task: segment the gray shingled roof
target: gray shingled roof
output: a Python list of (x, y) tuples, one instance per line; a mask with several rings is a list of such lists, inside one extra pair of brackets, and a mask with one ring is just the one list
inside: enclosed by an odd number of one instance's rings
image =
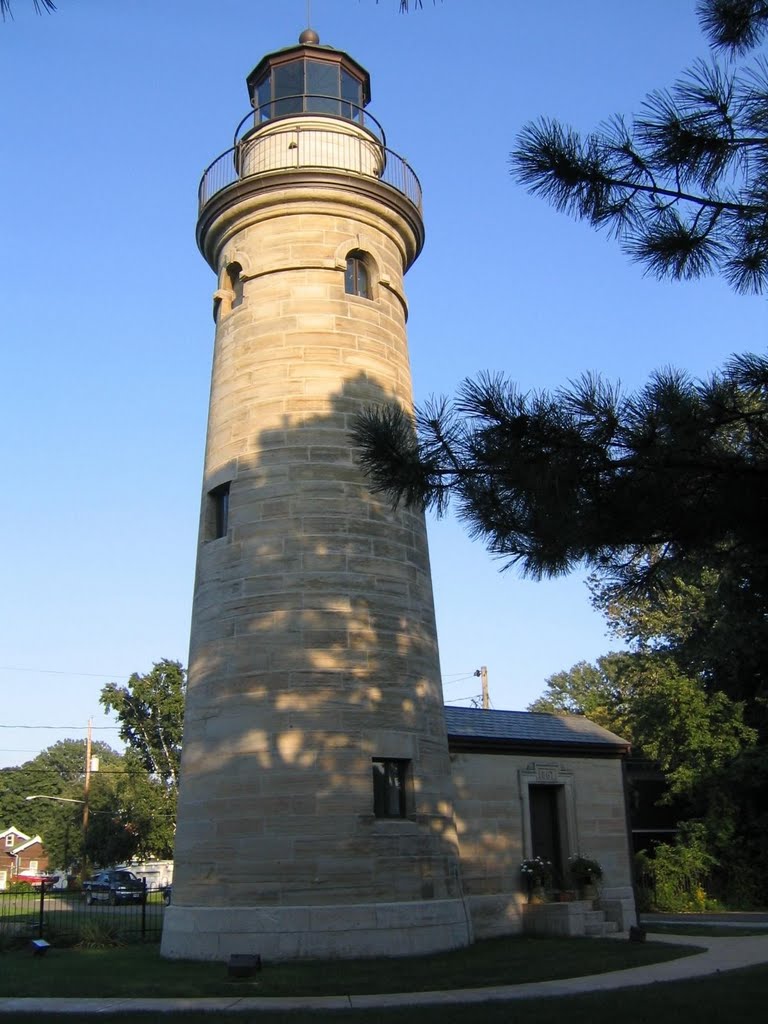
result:
[(607, 747), (628, 747), (628, 742), (611, 732), (581, 716), (549, 714), (503, 710), (499, 711), (460, 707), (444, 707), (448, 737), (489, 741), (516, 742), (528, 744), (541, 743), (545, 744), (600, 745)]

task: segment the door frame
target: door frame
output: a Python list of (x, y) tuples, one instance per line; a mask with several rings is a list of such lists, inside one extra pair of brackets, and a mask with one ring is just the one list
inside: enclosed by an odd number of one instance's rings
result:
[(561, 861), (565, 870), (570, 856), (579, 849), (575, 807), (574, 772), (555, 762), (533, 762), (518, 772), (522, 810), (523, 838), (523, 858), (527, 859), (533, 857), (530, 797), (530, 787), (537, 785), (555, 786), (561, 788), (558, 804)]

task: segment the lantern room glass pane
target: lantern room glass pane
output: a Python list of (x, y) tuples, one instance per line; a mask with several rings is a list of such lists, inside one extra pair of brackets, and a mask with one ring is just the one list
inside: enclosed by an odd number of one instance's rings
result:
[(339, 74), (339, 69), (338, 65), (312, 60), (306, 60), (306, 73), (307, 93), (338, 98), (340, 93)]
[(273, 89), (275, 101), (274, 108), (274, 116), (281, 116), (302, 112), (302, 95), (304, 91), (304, 61), (298, 60), (275, 67), (273, 71)]
[(341, 70), (341, 93), (342, 99), (349, 102), (342, 104), (342, 114), (349, 119), (354, 120), (361, 120), (362, 116), (362, 112), (360, 108), (362, 107), (362, 83), (343, 68)]
[(267, 75), (259, 84), (257, 88), (257, 105), (259, 109), (259, 117), (261, 121), (267, 120), (272, 114), (270, 103), (271, 99), (271, 80)]
[(340, 89), (339, 80), (339, 66), (318, 61), (306, 60), (306, 90), (308, 94), (305, 103), (305, 109), (310, 112), (339, 115), (340, 111), (340, 104), (338, 98)]

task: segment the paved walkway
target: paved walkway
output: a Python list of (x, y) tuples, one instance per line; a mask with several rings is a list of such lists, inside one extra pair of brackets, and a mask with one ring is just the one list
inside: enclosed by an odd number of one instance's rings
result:
[(483, 1002), (561, 996), (692, 978), (768, 962), (768, 932), (764, 935), (721, 937), (649, 934), (649, 938), (669, 943), (702, 946), (702, 952), (681, 959), (597, 975), (535, 983), (433, 992), (305, 997), (214, 997), (194, 999), (173, 998), (167, 999), (85, 998), (81, 999), (23, 998), (0, 999), (0, 1014), (27, 1012), (71, 1013), (79, 1016), (116, 1011), (164, 1011), (199, 1010), (225, 1012), (269, 1010), (341, 1010)]

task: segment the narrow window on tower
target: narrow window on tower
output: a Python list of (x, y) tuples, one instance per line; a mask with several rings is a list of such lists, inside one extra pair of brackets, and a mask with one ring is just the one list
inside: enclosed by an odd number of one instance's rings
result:
[(347, 255), (345, 274), (345, 293), (371, 299), (370, 276), (365, 254), (359, 250), (354, 250)]
[(372, 758), (374, 810), (375, 816), (379, 818), (404, 818), (406, 814), (406, 785), (408, 774), (409, 761), (400, 759)]
[(213, 540), (227, 536), (229, 512), (230, 483), (228, 482), (215, 488), (209, 492), (209, 503), (206, 526), (207, 540)]
[(229, 286), (233, 294), (231, 302), (231, 308), (233, 309), (241, 305), (243, 300), (243, 289), (242, 268), (239, 263), (234, 262), (227, 266), (227, 274)]

